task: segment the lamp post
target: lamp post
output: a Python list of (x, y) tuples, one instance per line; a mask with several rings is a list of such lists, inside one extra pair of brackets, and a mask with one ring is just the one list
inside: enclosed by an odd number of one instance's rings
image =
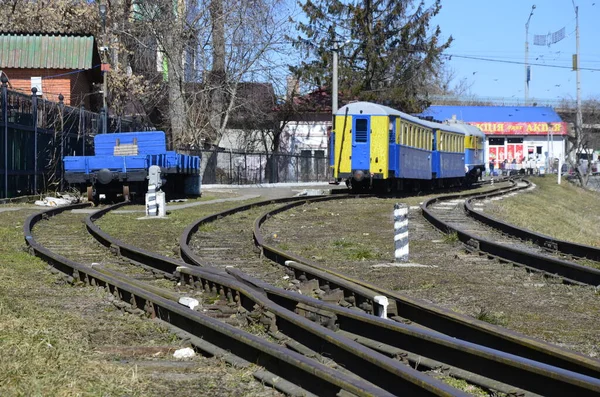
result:
[(106, 31), (106, 23), (107, 9), (105, 4), (99, 4), (99, 11), (102, 22), (103, 32), (103, 38), (104, 44), (101, 48), (102, 54), (102, 63), (101, 67), (103, 79), (103, 110), (104, 116), (102, 120), (102, 132), (103, 134), (107, 133), (107, 121), (108, 113), (106, 97), (107, 95), (107, 68), (108, 54)]
[(333, 65), (332, 88), (332, 113), (334, 117), (337, 112), (338, 108), (338, 46), (337, 41), (334, 40), (333, 47)]
[(526, 105), (528, 100), (529, 94), (529, 74), (530, 76), (528, 61), (529, 52), (528, 37), (529, 22), (533, 14), (533, 12), (536, 7), (535, 5), (532, 5), (531, 11), (525, 25), (526, 30), (525, 47), (525, 95), (525, 103)]
[(580, 38), (578, 18), (578, 6), (576, 6), (574, 0), (572, 0), (576, 18), (576, 50), (575, 61), (573, 62), (576, 73), (576, 93), (577, 97), (576, 102), (577, 106), (576, 121), (576, 128), (577, 150), (579, 150), (581, 141), (582, 126), (581, 97), (580, 72), (580, 62), (579, 58)]

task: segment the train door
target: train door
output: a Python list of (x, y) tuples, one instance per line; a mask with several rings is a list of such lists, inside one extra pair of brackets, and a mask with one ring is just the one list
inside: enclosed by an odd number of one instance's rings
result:
[(352, 125), (353, 132), (352, 137), (352, 143), (351, 166), (352, 170), (369, 170), (370, 162), (370, 132), (371, 128), (370, 123), (370, 117), (366, 116), (353, 116)]
[(395, 117), (390, 117), (389, 122), (389, 168), (390, 173), (389, 177), (399, 176), (398, 163), (398, 151), (396, 143), (398, 141), (397, 136), (399, 132), (397, 127), (399, 118)]
[(371, 174), (377, 179), (384, 179), (388, 178), (388, 173), (390, 165), (389, 161), (390, 129), (390, 117), (377, 115), (379, 116), (371, 116), (370, 121), (370, 164), (369, 169)]

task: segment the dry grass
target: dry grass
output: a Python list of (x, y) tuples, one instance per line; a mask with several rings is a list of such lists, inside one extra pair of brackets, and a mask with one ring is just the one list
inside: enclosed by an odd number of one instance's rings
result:
[(167, 368), (171, 360), (169, 355), (158, 357), (151, 353), (133, 356), (126, 354), (106, 354), (106, 348), (157, 347), (179, 348), (186, 345), (157, 323), (122, 312), (110, 303), (103, 290), (90, 287), (74, 287), (63, 282), (61, 277), (49, 272), (45, 263), (24, 251), (22, 225), (30, 210), (0, 212), (0, 338), (0, 396), (163, 396), (167, 395), (223, 397), (233, 395), (270, 396), (279, 394), (255, 381), (251, 370), (233, 368), (216, 359), (198, 357), (193, 360), (191, 367), (182, 373), (169, 369), (156, 369), (143, 363), (163, 360)]
[(600, 247), (600, 194), (577, 187), (564, 180), (559, 186), (555, 178), (545, 177), (543, 178), (532, 178), (531, 181), (537, 185), (536, 189), (508, 198), (486, 204), (485, 213), (504, 220), (518, 226), (559, 239)]
[[(169, 257), (178, 257), (178, 242), (181, 234), (188, 225), (205, 216), (249, 203), (260, 201), (262, 199), (249, 199), (251, 200), (224, 202), (182, 209), (168, 212), (167, 217), (163, 219), (150, 219), (138, 220), (144, 215), (140, 213), (109, 213), (97, 221), (98, 226), (110, 235), (135, 246)], [(202, 227), (209, 230), (215, 226), (208, 224)], [(127, 206), (122, 209), (136, 209), (136, 206)]]

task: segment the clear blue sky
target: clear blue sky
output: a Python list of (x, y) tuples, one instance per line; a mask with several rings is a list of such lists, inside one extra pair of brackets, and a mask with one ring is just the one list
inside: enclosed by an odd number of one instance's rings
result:
[[(525, 26), (533, 5), (536, 5), (529, 26), (529, 63), (531, 67), (529, 98), (554, 99), (576, 99), (576, 72), (572, 71), (572, 55), (576, 51), (575, 11), (571, 0), (442, 0), (442, 10), (432, 22), (440, 26), (444, 37), (453, 36), (454, 42), (446, 53), (455, 55), (447, 63), (457, 74), (455, 81), (465, 77), (472, 84), (471, 93), (480, 96), (524, 98), (525, 66)], [(592, 68), (598, 71), (581, 71), (581, 91), (583, 99), (600, 98), (600, 0), (574, 0), (579, 9), (580, 47), (580, 68)], [(559, 30), (565, 26), (566, 37), (561, 41), (548, 47), (533, 45), (533, 35), (545, 35)], [(460, 58), (456, 55), (520, 63), (514, 64)], [(562, 66), (566, 69), (538, 66), (534, 64)]]

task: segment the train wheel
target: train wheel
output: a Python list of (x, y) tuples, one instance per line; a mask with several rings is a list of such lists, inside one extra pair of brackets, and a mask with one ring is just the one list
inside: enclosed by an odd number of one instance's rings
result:
[(130, 198), (129, 185), (123, 185), (123, 196), (125, 201), (129, 201)]
[(93, 201), (93, 186), (87, 186), (87, 198), (88, 202), (92, 203)]

